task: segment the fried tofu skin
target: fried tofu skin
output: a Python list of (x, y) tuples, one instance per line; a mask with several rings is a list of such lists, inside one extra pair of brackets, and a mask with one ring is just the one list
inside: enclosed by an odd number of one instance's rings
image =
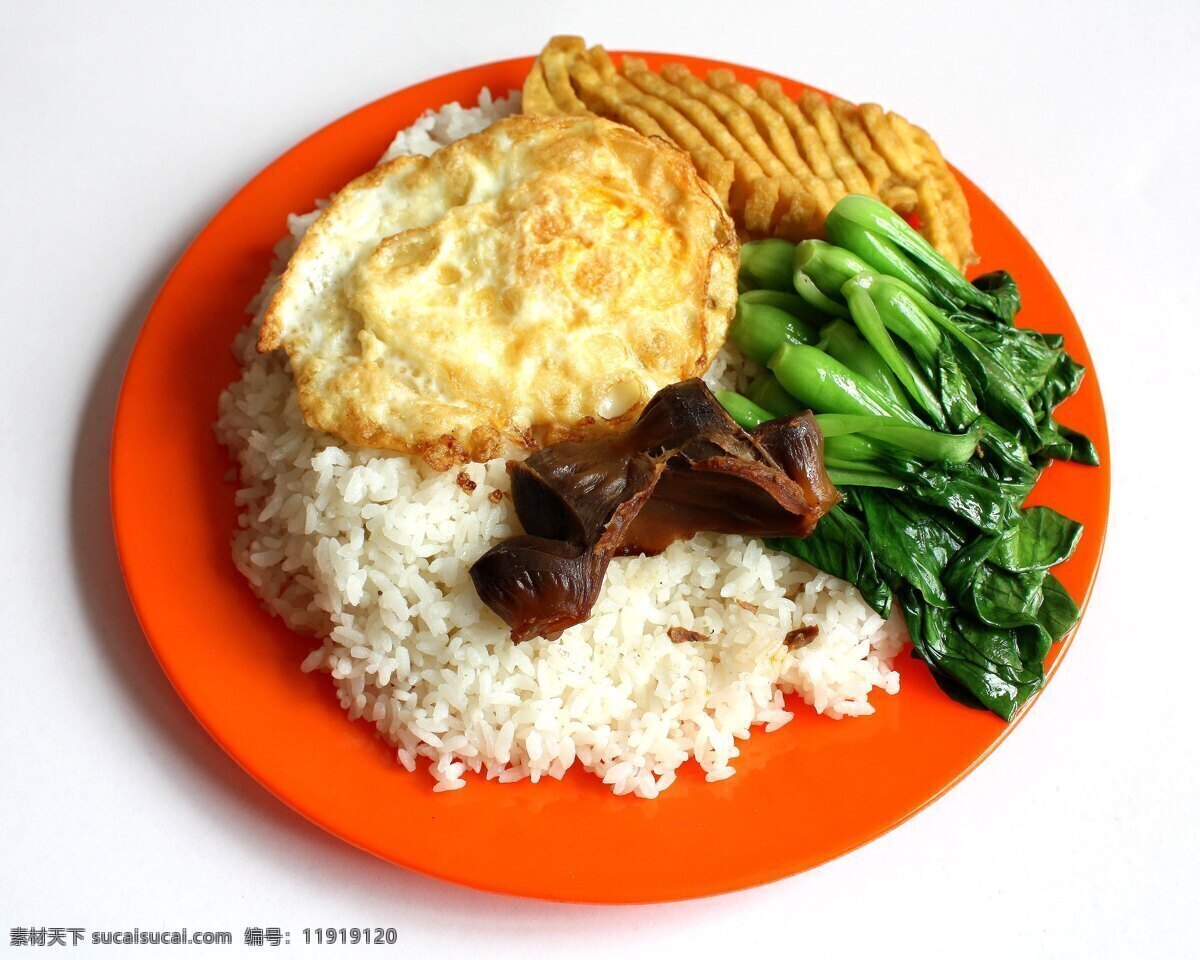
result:
[(656, 73), (641, 59), (625, 57), (618, 67), (601, 46), (587, 47), (580, 37), (553, 37), (535, 63), (525, 84), (525, 113), (574, 116), (582, 109), (626, 124), (650, 136), (662, 136), (684, 149), (745, 234), (752, 237), (775, 236), (795, 240), (821, 236), (826, 212), (847, 192), (875, 196), (903, 215), (916, 215), (922, 234), (961, 271), (978, 261), (973, 247), (969, 212), (963, 192), (936, 144), (925, 131), (875, 104), (856, 105), (808, 90), (795, 101), (784, 94), (778, 82), (764, 77), (751, 86), (723, 68), (700, 79), (682, 64), (668, 64)]

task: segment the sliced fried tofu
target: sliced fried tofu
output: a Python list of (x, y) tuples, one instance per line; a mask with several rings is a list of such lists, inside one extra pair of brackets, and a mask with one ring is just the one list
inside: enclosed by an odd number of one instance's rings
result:
[(761, 78), (753, 85), (741, 81), (728, 69), (711, 70), (702, 80), (681, 64), (669, 64), (655, 72), (640, 58), (624, 57), (618, 67), (602, 46), (586, 47), (581, 37), (555, 37), (548, 43), (527, 78), (523, 110), (528, 113), (571, 114), (588, 111), (625, 124), (647, 135), (665, 138), (689, 154), (700, 176), (708, 183), (746, 236), (779, 236), (794, 240), (822, 236), (824, 219), (830, 208), (847, 192), (875, 196), (902, 215), (915, 215), (926, 238), (961, 270), (975, 262), (968, 208), (960, 185), (931, 138), (918, 127), (875, 104), (857, 105), (809, 90), (793, 101), (775, 79)]

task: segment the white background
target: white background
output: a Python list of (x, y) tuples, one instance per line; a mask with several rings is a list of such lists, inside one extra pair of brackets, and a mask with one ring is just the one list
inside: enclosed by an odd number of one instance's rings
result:
[[(0, 479), (7, 502), (1, 555), (0, 951), (13, 925), (168, 926), (241, 930), (247, 925), (397, 925), (404, 957), (743, 956), (774, 949), (785, 956), (1196, 957), (1200, 798), (1197, 748), (1197, 352), (1200, 348), (1200, 6), (1193, 2), (944, 4), (767, 2), (416, 3), (208, 3), (4, 3), (0, 24)], [(437, 73), (537, 50), (552, 32), (577, 32), (611, 47), (674, 50), (738, 61), (810, 81), (854, 100), (878, 100), (925, 126), (1033, 241), (1066, 293), (1088, 337), (1106, 398), (1114, 446), (1112, 527), (1098, 587), (1072, 653), (1031, 716), (980, 770), (917, 819), (863, 849), (808, 874), (755, 890), (694, 903), (618, 909), (523, 902), (464, 890), (394, 868), (323, 834), (252, 783), (198, 728), (159, 672), (132, 616), (113, 555), (106, 478), (110, 425), (121, 373), (149, 300), (190, 238), (241, 183), (302, 136), (364, 102)], [(168, 956), (241, 954), (236, 948), (173, 948)]]

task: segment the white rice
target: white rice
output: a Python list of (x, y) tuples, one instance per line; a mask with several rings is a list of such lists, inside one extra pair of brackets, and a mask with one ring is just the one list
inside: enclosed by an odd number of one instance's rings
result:
[[(511, 644), (506, 626), (478, 600), (468, 573), (471, 563), (494, 543), (519, 531), (502, 459), (464, 468), (475, 489), (410, 457), (351, 446), (304, 425), (283, 354), (259, 356), (253, 348), (258, 317), (234, 343), (245, 373), (221, 397), (217, 433), (239, 462), (241, 516), (232, 547), (235, 561), (266, 606), (293, 628), (323, 641), (303, 660), (302, 669), (328, 671), (348, 717), (370, 720), (409, 771), (426, 759), (435, 791), (463, 788), (468, 771), (504, 782), (562, 776), (574, 765), (598, 775), (616, 793), (653, 798), (672, 783), (680, 765), (693, 756), (711, 782), (727, 778), (752, 725), (774, 730), (793, 718), (792, 692), (818, 712), (833, 719), (871, 714), (871, 691), (897, 692), (900, 680), (891, 663), (905, 642), (899, 621), (883, 622), (849, 585), (738, 536), (699, 535), (656, 556), (614, 560), (591, 618), (555, 639)], [(493, 102), (485, 89), (473, 110), (452, 103), (400, 132), (386, 155), (428, 153), (519, 108), (519, 94)], [(289, 218), (291, 237), (280, 244), (278, 270), (316, 213)], [(815, 641), (793, 652), (782, 642), (785, 633), (804, 624), (819, 627)], [(722, 354), (708, 376), (715, 382), (736, 383), (733, 355)], [(672, 642), (667, 633), (679, 626), (711, 638), (706, 642)], [(254, 306), (261, 306), (278, 281), (274, 273)]]

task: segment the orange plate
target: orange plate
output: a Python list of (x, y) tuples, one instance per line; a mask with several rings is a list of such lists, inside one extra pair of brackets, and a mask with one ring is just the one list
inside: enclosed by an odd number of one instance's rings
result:
[[(521, 86), (530, 57), (465, 69), (384, 97), (325, 127), (271, 164), (232, 199), (202, 231), (170, 275), (146, 320), (126, 374), (116, 419), (111, 476), (115, 531), (128, 588), (145, 633), (171, 682), (205, 728), (247, 771), (287, 804), (337, 836), (394, 863), (480, 889), (555, 900), (616, 903), (682, 899), (750, 887), (816, 866), (876, 838), (938, 798), (993, 750), (1011, 728), (990, 714), (959, 706), (939, 691), (922, 663), (901, 656), (902, 692), (893, 698), (876, 692), (874, 717), (834, 722), (800, 705), (795, 721), (771, 735), (758, 731), (743, 747), (734, 778), (708, 785), (693, 762), (685, 765), (676, 783), (656, 802), (614, 796), (593, 775), (572, 770), (564, 780), (498, 785), (473, 776), (464, 790), (434, 795), (427, 772), (406, 773), (366, 723), (347, 723), (325, 675), (304, 675), (298, 667), (311, 646), (263, 611), (231, 562), (229, 542), (236, 518), (227, 455), (212, 437), (218, 394), (238, 373), (229, 345), (266, 273), (289, 212), (304, 211), (374, 164), (393, 136), (426, 109), (452, 101), (474, 103), (482, 86), (501, 92)], [(978, 189), (964, 179), (983, 271), (1003, 267), (1015, 274), (1026, 304), (1021, 323), (1065, 334), (1070, 353), (1091, 367), (1084, 339), (1052, 277), (1019, 232)], [(1048, 470), (1034, 497), (1087, 524), (1077, 554), (1057, 572), (1075, 599), (1086, 603), (1099, 562), (1108, 512), (1109, 469), (1057, 464)], [(1090, 370), (1082, 390), (1061, 409), (1064, 421), (1092, 436), (1107, 464), (1108, 442), (1100, 391)], [(651, 65), (680, 60), (697, 72), (725, 66), (747, 81), (763, 75), (756, 70), (694, 58), (650, 54)], [(794, 818), (797, 801), (820, 817)], [(1065, 641), (1050, 654), (1052, 672), (1063, 656)], [(791, 96), (804, 86), (777, 77)]]

